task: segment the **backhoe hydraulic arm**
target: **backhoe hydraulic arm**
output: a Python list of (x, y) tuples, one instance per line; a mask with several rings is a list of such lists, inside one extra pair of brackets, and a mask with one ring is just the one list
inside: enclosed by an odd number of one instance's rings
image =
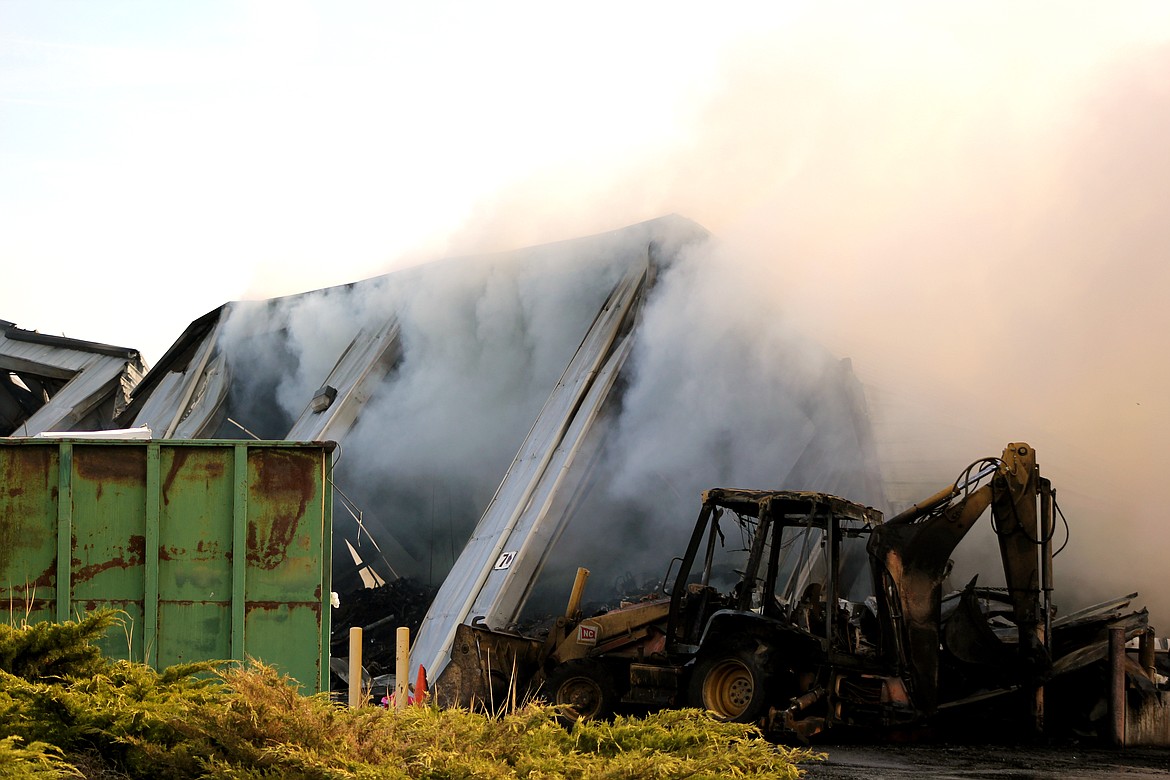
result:
[[(1005, 448), (1002, 458), (977, 461), (955, 483), (874, 529), (869, 545), (880, 609), (886, 614), (883, 652), (908, 672), (916, 705), (928, 714), (937, 707), (942, 589), (953, 550), (989, 507), (1000, 548), (1006, 580), (1019, 633), (1020, 683), (1033, 685), (1041, 679), (1049, 664), (1044, 631), (1050, 585), (1051, 523), (1047, 516), (1041, 532), (1036, 497), (1050, 492), (1047, 481), (1039, 477), (1034, 450), (1025, 443), (1011, 443)], [(973, 486), (989, 474), (992, 480)]]

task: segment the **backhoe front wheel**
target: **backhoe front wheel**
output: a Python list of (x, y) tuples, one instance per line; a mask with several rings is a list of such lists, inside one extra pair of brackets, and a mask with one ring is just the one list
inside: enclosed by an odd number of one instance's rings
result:
[(615, 684), (607, 670), (599, 663), (589, 660), (572, 660), (555, 667), (548, 675), (543, 687), (544, 696), (552, 704), (557, 705), (562, 719), (570, 723), (580, 719), (603, 718), (613, 714), (617, 699)]
[(746, 723), (757, 721), (766, 703), (765, 674), (756, 655), (746, 651), (730, 651), (701, 660), (696, 666), (692, 675), (690, 698), (692, 704), (707, 709), (723, 721)]

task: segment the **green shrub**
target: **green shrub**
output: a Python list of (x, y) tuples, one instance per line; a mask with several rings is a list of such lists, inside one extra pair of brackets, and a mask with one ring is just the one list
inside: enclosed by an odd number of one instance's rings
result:
[(22, 745), (20, 738), (14, 736), (0, 740), (0, 780), (43, 780), (82, 776), (80, 772), (65, 761), (59, 748), (43, 743), (38, 742)]
[(554, 780), (573, 778), (670, 780), (676, 778), (797, 778), (800, 762), (816, 757), (811, 752), (778, 747), (763, 740), (753, 727), (719, 722), (696, 710), (665, 711), (645, 717), (581, 722), (568, 731), (559, 724), (555, 709), (534, 703), (496, 718), (464, 710), (411, 707), (400, 714), (376, 708), (339, 708), (325, 695), (302, 697), (295, 682), (264, 665), (194, 664), (157, 672), (138, 663), (111, 662), (94, 653), (93, 643), (113, 620), (105, 612), (72, 624), (43, 624), (0, 634), (0, 736), (0, 778), (81, 776), (75, 767), (84, 765), (86, 776), (183, 780), (190, 778), (324, 780), (363, 780), (413, 778), (444, 780), (459, 778)]
[(112, 610), (96, 611), (76, 622), (55, 623), (45, 622), (19, 627), (0, 623), (0, 670), (30, 680), (67, 676), (82, 677), (101, 672), (109, 664), (95, 644), (118, 619), (118, 613)]

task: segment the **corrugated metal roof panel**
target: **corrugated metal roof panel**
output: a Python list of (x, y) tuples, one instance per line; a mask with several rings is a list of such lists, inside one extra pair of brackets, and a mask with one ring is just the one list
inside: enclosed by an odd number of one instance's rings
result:
[[(311, 401), (285, 438), (292, 441), (315, 441), (342, 438), (353, 425), (360, 409), (401, 356), (400, 330), (397, 318), (391, 318), (379, 328), (361, 330), (338, 360), (322, 387), (322, 393), (329, 402), (325, 408), (315, 409), (316, 397)], [(333, 393), (324, 392), (328, 387)]]
[(0, 369), (18, 372), (25, 372), (60, 379), (67, 379), (87, 365), (93, 356), (93, 353), (62, 347), (20, 341), (8, 338), (6, 333), (4, 338), (0, 338)]
[(565, 483), (579, 449), (629, 352), (632, 339), (627, 330), (642, 294), (647, 269), (631, 269), (605, 304), (546, 403), (465, 548), (437, 594), (423, 622), (411, 656), (410, 669), (423, 665), (431, 679), (438, 679), (447, 664), (457, 625), (482, 616), (491, 627), (502, 628), (516, 618), (551, 547), (568, 518), (549, 514), (557, 490), (573, 488)]
[(228, 390), (230, 379), (226, 374), (225, 362), (219, 355), (213, 359), (222, 323), (216, 323), (199, 341), (191, 341), (195, 352), (186, 362), (179, 364), (169, 361), (156, 367), (152, 380), (155, 384), (130, 423), (132, 427), (149, 426), (158, 438), (198, 438), (209, 435), (217, 411)]
[(92, 354), (89, 360), (64, 387), (33, 415), (20, 425), (19, 431), (25, 435), (31, 435), (45, 431), (69, 430), (77, 426), (100, 404), (122, 390), (123, 380), (131, 369), (125, 360)]
[(10, 420), (13, 434), (22, 435), (81, 427), (112, 427), (114, 417), (127, 403), (130, 392), (144, 374), (145, 366), (136, 350), (20, 329), (5, 321), (0, 321), (0, 370), (15, 373), (33, 392), (29, 397), (36, 404), (48, 394), (50, 398), (25, 419)]

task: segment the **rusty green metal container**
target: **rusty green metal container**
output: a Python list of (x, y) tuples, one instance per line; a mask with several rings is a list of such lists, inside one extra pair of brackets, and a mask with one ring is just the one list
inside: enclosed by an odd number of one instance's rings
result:
[(202, 441), (103, 441), (79, 439), (10, 439), (0, 441), (0, 606), (12, 623), (68, 620), (91, 610), (109, 607), (125, 612), (125, 631), (108, 636), (103, 647), (111, 656), (145, 662), (157, 668), (199, 660), (256, 658), (290, 675), (310, 694), (328, 688), (333, 443)]

